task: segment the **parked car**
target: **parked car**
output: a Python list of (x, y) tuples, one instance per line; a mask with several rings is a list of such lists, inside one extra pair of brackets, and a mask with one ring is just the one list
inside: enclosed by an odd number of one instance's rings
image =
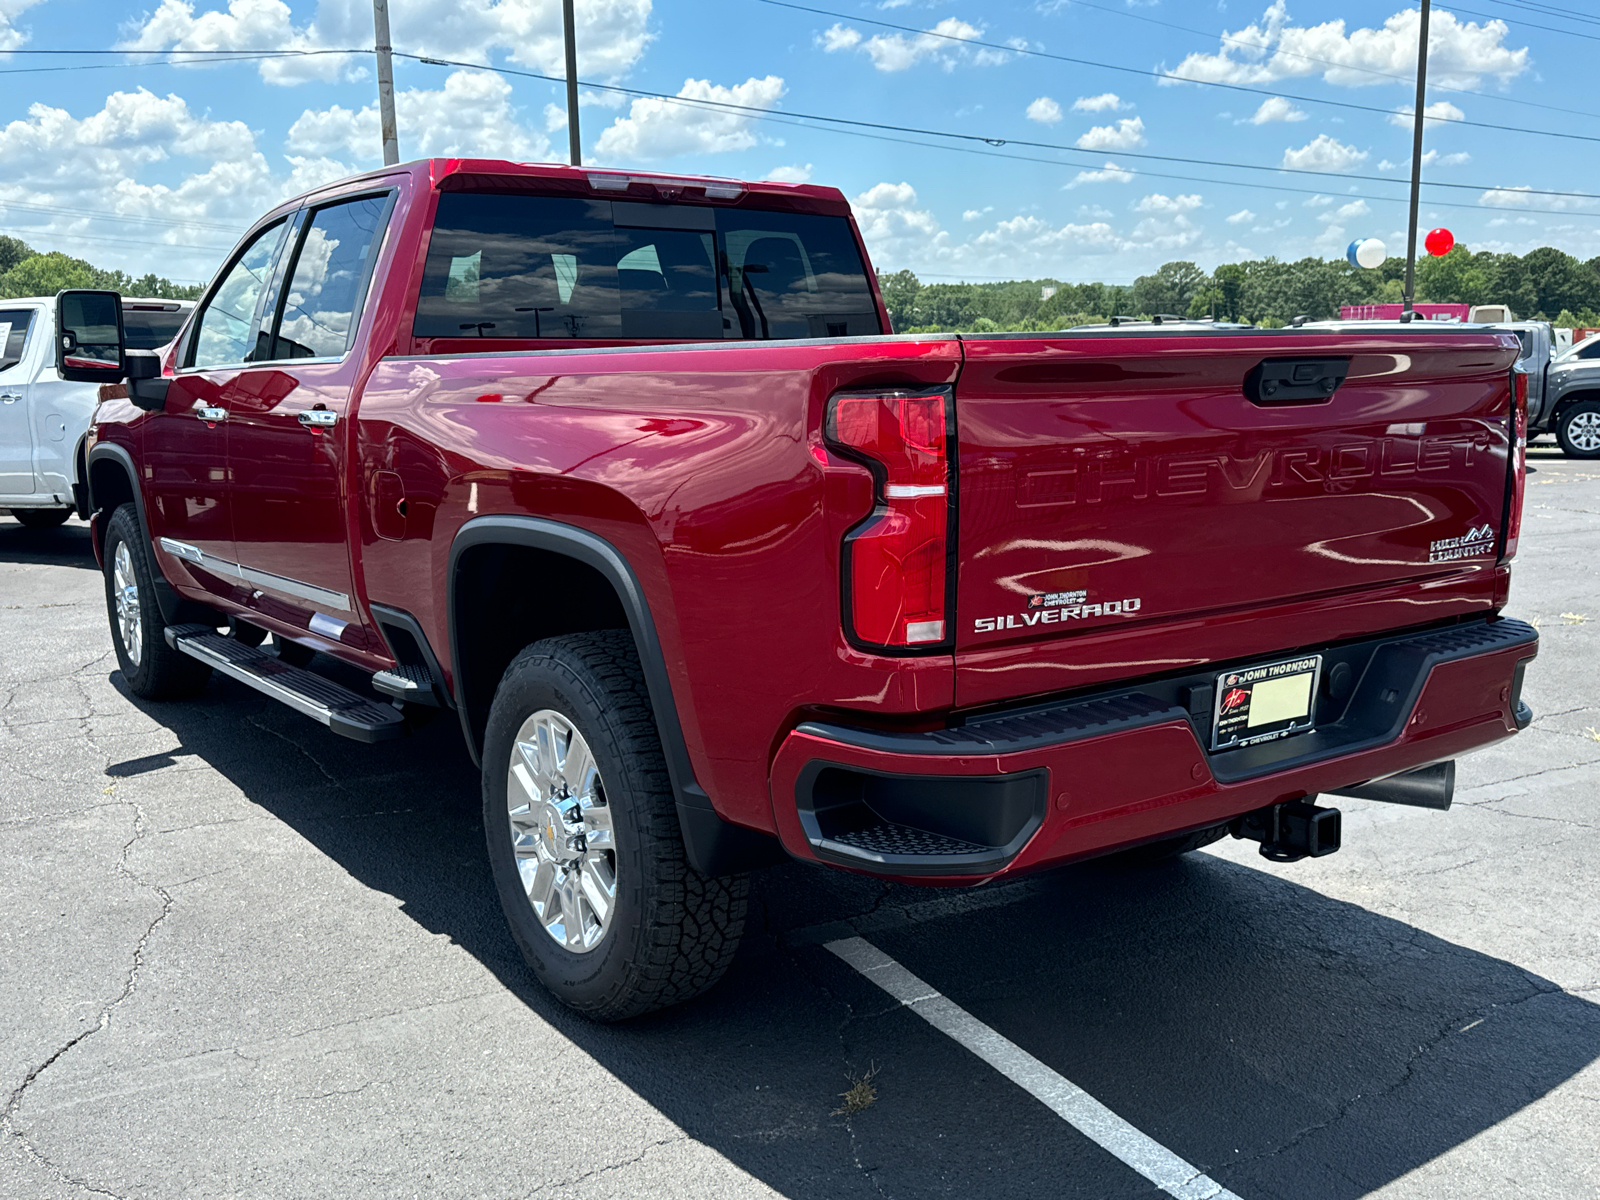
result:
[[(1232, 832), (1281, 862), (1337, 850), (1340, 817), (1319, 792), (1448, 808), (1455, 756), (1513, 735), (1533, 719), (1520, 694), (1538, 633), (1504, 616), (1526, 479), (1513, 335), (1434, 328), (1315, 331), (1136, 322), (1061, 333), (894, 336), (848, 204), (836, 189), (474, 160), (434, 160), (378, 170), (283, 203), (251, 227), (172, 346), (155, 356), (118, 345), (111, 293), (63, 292), (60, 367), (78, 379), (128, 379), (128, 399), (102, 403), (89, 438), (89, 503), (118, 663), (132, 693), (149, 699), (194, 695), (219, 671), (358, 741), (389, 739), (434, 707), (453, 712), (481, 772), (487, 854), (511, 935), (552, 994), (593, 1018), (618, 1019), (690, 998), (727, 969), (744, 923), (748, 870), (784, 858), (912, 883), (964, 886), (1118, 851), (1147, 859), (1186, 852)], [(371, 689), (341, 686), (313, 651), (366, 673)]]
[[(55, 299), (34, 297), (0, 301), (0, 506), (28, 528), (51, 528), (64, 522), (78, 507), (88, 516), (84, 476), (83, 439), (97, 401), (96, 385), (62, 380), (56, 372), (54, 349)], [(128, 298), (122, 301), (124, 331), (129, 348), (154, 350), (173, 340), (194, 305), (192, 301)]]

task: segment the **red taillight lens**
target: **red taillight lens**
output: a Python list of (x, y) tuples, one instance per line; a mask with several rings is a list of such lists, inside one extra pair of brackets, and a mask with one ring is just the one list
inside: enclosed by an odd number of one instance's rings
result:
[(1524, 371), (1514, 370), (1512, 374), (1513, 399), (1512, 420), (1513, 444), (1510, 449), (1510, 482), (1502, 563), (1511, 560), (1517, 552), (1526, 483), (1526, 452), (1528, 428), (1528, 395), (1529, 377)]
[(919, 647), (947, 641), (948, 533), (950, 494), (950, 459), (947, 450), (951, 396), (948, 389), (933, 391), (890, 390), (836, 394), (830, 402), (826, 433), (836, 449), (871, 464), (878, 485), (874, 513), (847, 535), (845, 543), (845, 589), (848, 627), (859, 642), (888, 647)]

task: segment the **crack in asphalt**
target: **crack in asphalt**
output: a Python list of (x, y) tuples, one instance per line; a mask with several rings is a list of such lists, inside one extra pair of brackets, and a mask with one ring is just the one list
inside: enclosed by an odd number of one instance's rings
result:
[(118, 872), (138, 887), (154, 892), (162, 901), (161, 911), (147, 926), (133, 948), (131, 963), (120, 993), (100, 1010), (96, 1023), (65, 1042), (43, 1061), (27, 1072), (20, 1084), (12, 1091), (0, 1113), (0, 1132), (16, 1140), (28, 1156), (66, 1182), (95, 1194), (120, 1200), (117, 1194), (71, 1174), (40, 1151), (17, 1124), (17, 1113), (27, 1091), (44, 1073), (77, 1045), (110, 1027), (112, 1013), (136, 993), (146, 960), (146, 952), (150, 939), (173, 911), (174, 901), (167, 889), (142, 879), (129, 867), (128, 861), (134, 847), (146, 835), (146, 819), (142, 808), (135, 802), (122, 802), (134, 814), (133, 834), (123, 846), (115, 866)]
[(648, 1143), (632, 1156), (622, 1161), (606, 1164), (563, 1180), (538, 1185), (532, 1192), (527, 1193), (529, 1200), (535, 1197), (570, 1188), (587, 1180), (634, 1165), (643, 1159), (654, 1150), (665, 1146), (690, 1140), (689, 1135), (680, 1131), (677, 1136), (658, 1139)]

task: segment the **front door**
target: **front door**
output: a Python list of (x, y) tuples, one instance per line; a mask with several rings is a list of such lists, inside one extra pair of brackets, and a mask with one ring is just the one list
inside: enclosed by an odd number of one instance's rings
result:
[(32, 494), (36, 490), (29, 399), (31, 361), (37, 357), (36, 350), (24, 360), (30, 328), (37, 316), (37, 310), (30, 308), (0, 308), (0, 497)]
[(200, 310), (180, 352), (181, 357), (164, 406), (143, 422), (146, 510), (151, 535), (169, 578), (187, 590), (237, 604), (250, 593), (239, 571), (230, 510), (231, 488), (227, 458), (233, 388), (248, 365), (265, 291), (284, 238), (287, 221), (280, 218), (248, 239)]
[(349, 465), (353, 444), (348, 413), (361, 362), (351, 351), (377, 247), (381, 241), (392, 197), (387, 192), (342, 199), (310, 211), (299, 223), (281, 278), (286, 280), (262, 318), (255, 361), (232, 382), (229, 391), (230, 427), (229, 452), (235, 537), (240, 566), (259, 591), (251, 602), (265, 613), (300, 626), (321, 637), (360, 649), (366, 646), (355, 605), (349, 546)]

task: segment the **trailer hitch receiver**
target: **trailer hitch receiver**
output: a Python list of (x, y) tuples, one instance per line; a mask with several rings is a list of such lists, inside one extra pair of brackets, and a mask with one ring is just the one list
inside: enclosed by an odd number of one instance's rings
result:
[(1261, 856), (1276, 862), (1293, 862), (1308, 857), (1321, 857), (1337, 851), (1341, 844), (1341, 815), (1338, 809), (1318, 807), (1314, 802), (1315, 797), (1305, 797), (1250, 812), (1234, 820), (1229, 827), (1233, 837), (1260, 842)]

